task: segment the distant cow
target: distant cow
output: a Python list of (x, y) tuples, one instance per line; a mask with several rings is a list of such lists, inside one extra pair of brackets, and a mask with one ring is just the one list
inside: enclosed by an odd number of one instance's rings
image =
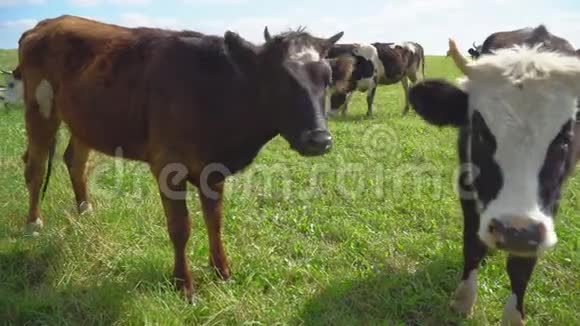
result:
[[(408, 95), (409, 87), (409, 81), (413, 84), (420, 80), (424, 79), (425, 73), (425, 64), (424, 49), (420, 44), (413, 42), (405, 42), (401, 43), (372, 43), (377, 49), (381, 65), (378, 80), (378, 85), (389, 85), (401, 82), (403, 87), (405, 99), (405, 105), (403, 113), (407, 114), (409, 110), (409, 99)], [(367, 99), (367, 107), (368, 105), (367, 115), (372, 115), (372, 107), (376, 90), (376, 86), (370, 93), (371, 94)]]
[(6, 103), (17, 103), (21, 101), (23, 95), (22, 92), (22, 83), (20, 79), (20, 75), (19, 68), (17, 68), (13, 71), (0, 70), (0, 75), (3, 77), (5, 85), (0, 86), (0, 100)]
[(444, 80), (426, 80), (410, 90), (410, 99), (417, 112), (429, 123), (439, 126), (451, 126), (459, 128), (458, 153), (464, 178), (459, 180), (461, 202), (464, 218), (464, 243), (463, 247), (464, 265), (462, 281), (456, 291), (452, 305), (459, 312), (470, 313), (476, 299), (478, 267), (489, 249), (500, 249), (508, 252), (507, 267), (512, 293), (504, 309), (503, 325), (522, 325), (524, 321), (524, 294), (539, 255), (556, 244), (557, 238), (553, 218), (557, 214), (563, 185), (578, 161), (580, 145), (580, 125), (578, 121), (578, 96), (580, 92), (580, 62), (569, 42), (548, 32), (544, 26), (491, 34), (484, 42), (479, 59), (469, 63), (460, 53), (454, 43), (450, 41), (450, 52), (466, 76), (457, 87)]
[(266, 143), (279, 134), (302, 156), (322, 155), (330, 150), (332, 142), (323, 113), (325, 91), (331, 80), (331, 69), (324, 57), (333, 44), (341, 38), (342, 32), (327, 39), (314, 37), (302, 30), (286, 32), (273, 37), (265, 30), (265, 43), (259, 47), (228, 31), (221, 37), (186, 31), (181, 32), (146, 28), (126, 28), (72, 16), (63, 16), (41, 21), (37, 26), (23, 34), (19, 42), (20, 69), (25, 88), (27, 147), (25, 155), (25, 178), (30, 198), (28, 224), (42, 225), (39, 204), (39, 196), (47, 159), (55, 143), (55, 134), (62, 121), (70, 128), (71, 139), (64, 155), (72, 183), (78, 209), (84, 210), (90, 207), (86, 184), (86, 163), (91, 149), (110, 155), (122, 152), (125, 158), (148, 163), (158, 185), (172, 243), (174, 247), (174, 274), (176, 285), (191, 300), (193, 293), (193, 284), (186, 256), (186, 248), (191, 226), (186, 201), (186, 182), (197, 186), (209, 239), (210, 263), (224, 280), (231, 276), (221, 239), (222, 205), (225, 177), (247, 167)]
[(376, 87), (377, 77), (378, 72), (377, 68), (380, 64), (376, 48), (374, 46), (366, 44), (337, 44), (328, 52), (328, 58), (346, 60), (349, 58), (354, 61), (354, 65), (349, 83), (346, 88), (332, 92), (331, 105), (331, 112), (341, 111), (344, 115), (348, 108), (349, 103), (354, 91), (367, 92), (367, 97), (370, 93), (370, 91)]
[[(405, 104), (404, 113), (406, 114), (409, 109), (408, 91), (409, 85), (409, 81), (413, 84), (424, 78), (425, 63), (424, 50), (420, 44), (413, 42), (404, 42), (399, 44), (395, 43), (371, 43), (377, 52), (378, 60), (367, 60), (368, 63), (372, 62), (374, 70), (374, 81), (362, 85), (371, 85), (369, 88), (359, 87), (357, 89), (367, 90), (367, 116), (372, 116), (374, 99), (378, 85), (388, 85), (401, 82), (403, 86), (405, 99)], [(346, 93), (334, 93), (332, 99), (332, 107), (336, 108), (344, 104), (342, 112), (345, 112), (352, 93), (347, 91)], [(370, 63), (365, 71), (367, 78), (370, 76)], [(355, 74), (353, 72), (353, 79), (356, 80)]]

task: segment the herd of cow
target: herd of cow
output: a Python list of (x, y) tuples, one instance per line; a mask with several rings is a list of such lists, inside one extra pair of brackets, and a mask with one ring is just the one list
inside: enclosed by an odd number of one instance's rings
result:
[[(29, 200), (28, 226), (43, 226), (39, 206), (42, 185), (47, 184), (59, 126), (64, 122), (70, 130), (70, 140), (64, 155), (79, 212), (91, 209), (86, 183), (86, 165), (91, 149), (113, 156), (120, 147), (126, 159), (146, 162), (159, 185), (159, 191), (175, 253), (174, 275), (177, 288), (191, 301), (195, 294), (186, 256), (186, 244), (190, 235), (190, 221), (186, 204), (186, 182), (197, 186), (209, 238), (210, 262), (222, 279), (230, 278), (230, 268), (221, 242), (222, 198), (226, 177), (247, 167), (267, 142), (279, 134), (302, 156), (324, 155), (332, 148), (332, 137), (327, 125), (329, 111), (344, 110), (353, 91), (367, 91), (368, 115), (372, 114), (373, 98), (378, 85), (402, 81), (407, 95), (405, 113), (410, 105), (427, 123), (458, 128), (458, 154), (465, 174), (459, 181), (464, 221), (464, 270), (451, 305), (456, 311), (469, 314), (476, 300), (478, 267), (490, 248), (508, 252), (507, 269), (513, 291), (503, 311), (503, 325), (524, 324), (524, 293), (539, 255), (557, 242), (553, 219), (558, 210), (563, 184), (574, 168), (580, 154), (580, 124), (578, 120), (578, 98), (580, 94), (580, 58), (570, 43), (540, 27), (492, 33), (481, 46), (470, 50), (475, 60), (468, 62), (451, 39), (448, 53), (465, 76), (455, 85), (445, 80), (427, 79), (418, 82), (417, 73), (424, 71), (424, 50), (418, 43), (337, 44), (343, 33), (327, 38), (315, 37), (301, 29), (272, 36), (265, 28), (263, 45), (252, 44), (229, 30), (221, 37), (186, 31), (121, 27), (72, 16), (43, 20), (19, 39), (19, 64), (13, 75), (23, 83), (27, 147), (23, 157)], [(174, 174), (171, 165), (186, 168)], [(414, 84), (408, 91), (408, 79)]]

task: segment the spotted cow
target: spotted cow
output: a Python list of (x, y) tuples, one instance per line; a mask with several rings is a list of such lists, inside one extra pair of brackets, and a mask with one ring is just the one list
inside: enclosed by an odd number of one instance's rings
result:
[(484, 42), (479, 59), (469, 63), (459, 52), (454, 43), (450, 43), (450, 52), (465, 75), (456, 86), (444, 80), (431, 79), (422, 82), (410, 89), (410, 100), (418, 114), (430, 124), (458, 128), (458, 152), (463, 174), (459, 181), (460, 199), (464, 218), (463, 269), (462, 280), (455, 293), (452, 306), (457, 312), (470, 313), (475, 302), (477, 291), (477, 277), (480, 264), (490, 249), (497, 249), (507, 252), (507, 268), (512, 292), (505, 306), (502, 319), (503, 325), (524, 325), (524, 295), (533, 270), (541, 254), (555, 245), (557, 240), (554, 218), (558, 211), (562, 189), (577, 162), (580, 145), (580, 125), (578, 121), (578, 95), (580, 91), (580, 61), (575, 55), (575, 50), (568, 41), (550, 33), (544, 25), (536, 27), (491, 34)]
[(331, 107), (330, 114), (340, 112), (344, 115), (347, 111), (350, 100), (355, 91), (367, 92), (367, 96), (370, 96), (370, 92), (376, 87), (377, 79), (379, 72), (380, 64), (376, 48), (368, 44), (336, 44), (328, 53), (328, 59), (336, 59), (340, 58), (343, 60), (350, 58), (354, 63), (349, 84), (343, 89), (332, 92), (331, 97)]

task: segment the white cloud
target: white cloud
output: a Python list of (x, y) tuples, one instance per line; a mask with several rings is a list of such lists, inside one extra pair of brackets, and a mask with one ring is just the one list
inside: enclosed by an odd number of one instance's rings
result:
[(0, 7), (8, 6), (23, 5), (37, 5), (46, 3), (46, 0), (0, 0)]
[(221, 34), (228, 29), (239, 32), (243, 37), (255, 42), (262, 42), (263, 25), (267, 25), (272, 33), (305, 24), (314, 35), (328, 37), (339, 31), (346, 32), (340, 42), (385, 42), (409, 40), (417, 41), (423, 45), (427, 54), (445, 54), (447, 49), (447, 38), (452, 37), (458, 41), (462, 51), (466, 52), (473, 42), (480, 43), (489, 35), (495, 31), (510, 30), (526, 27), (534, 27), (540, 24), (545, 24), (550, 32), (569, 40), (575, 47), (580, 47), (580, 11), (566, 11), (554, 6), (553, 1), (537, 0), (474, 0), (470, 1), (458, 0), (393, 0), (370, 10), (358, 10), (347, 16), (329, 11), (322, 12), (303, 8), (296, 8), (282, 13), (278, 16), (266, 17), (262, 16), (244, 17), (231, 21), (212, 21), (200, 22), (197, 26), (200, 31)]
[(247, 3), (250, 1), (248, 0), (179, 0), (180, 3), (185, 4), (194, 4), (215, 5), (223, 5), (240, 4)]
[(5, 28), (15, 28), (21, 30), (29, 29), (30, 28), (34, 27), (37, 23), (38, 21), (34, 19), (17, 19), (19, 20), (0, 21), (0, 29)]
[(95, 6), (101, 4), (125, 5), (138, 5), (151, 4), (153, 0), (68, 0), (69, 3), (79, 6), (85, 6), (83, 7), (91, 6)]

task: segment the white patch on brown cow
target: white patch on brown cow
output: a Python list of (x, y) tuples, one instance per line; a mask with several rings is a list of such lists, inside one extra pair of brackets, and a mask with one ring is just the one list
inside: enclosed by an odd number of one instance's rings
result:
[(474, 305), (477, 297), (477, 285), (478, 269), (473, 269), (470, 273), (467, 279), (462, 281), (459, 285), (455, 292), (451, 305), (454, 310), (459, 313), (467, 315), (471, 314)]
[(290, 59), (298, 61), (303, 63), (312, 62), (317, 62), (321, 60), (320, 54), (315, 48), (311, 46), (307, 46), (299, 48), (293, 46), (290, 50)]
[(36, 88), (35, 93), (35, 98), (39, 106), (39, 111), (47, 120), (51, 114), (54, 95), (53, 86), (46, 80), (42, 80)]

